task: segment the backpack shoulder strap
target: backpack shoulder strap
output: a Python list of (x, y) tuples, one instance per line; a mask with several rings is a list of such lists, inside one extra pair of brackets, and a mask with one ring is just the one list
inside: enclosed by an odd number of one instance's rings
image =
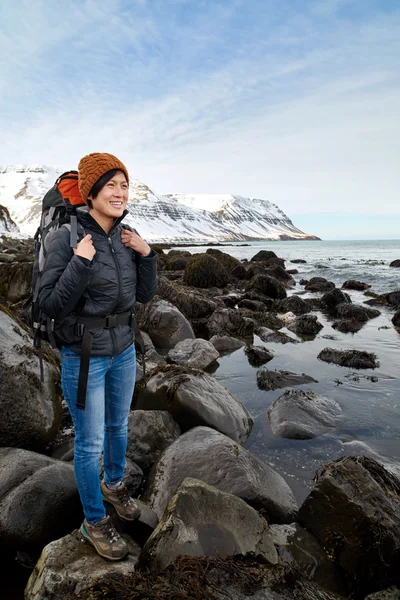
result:
[(78, 223), (76, 215), (70, 215), (70, 223), (66, 223), (62, 226), (67, 228), (70, 232), (70, 247), (76, 249), (78, 242), (78, 238), (80, 242), (80, 240), (86, 235), (83, 226), (79, 223)]

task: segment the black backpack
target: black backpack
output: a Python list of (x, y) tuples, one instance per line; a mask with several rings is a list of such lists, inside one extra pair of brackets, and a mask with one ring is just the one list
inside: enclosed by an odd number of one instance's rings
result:
[[(39, 356), (41, 382), (45, 381), (44, 376), (42, 350), (42, 340), (49, 342), (53, 348), (59, 347), (56, 332), (57, 322), (53, 319), (49, 319), (39, 308), (39, 293), (42, 274), (52, 238), (57, 230), (63, 226), (68, 228), (70, 232), (70, 248), (77, 248), (78, 240), (83, 238), (85, 234), (83, 228), (77, 221), (76, 208), (85, 205), (78, 187), (78, 171), (69, 171), (62, 174), (56, 181), (54, 185), (45, 195), (42, 202), (42, 210), (40, 224), (34, 236), (34, 261), (32, 275), (32, 293), (25, 306), (30, 306), (30, 319), (33, 330), (33, 342)], [(84, 409), (91, 351), (92, 339), (89, 329), (108, 327), (123, 324), (129, 324), (135, 331), (135, 342), (142, 357), (143, 372), (145, 378), (144, 342), (132, 310), (127, 313), (122, 313), (101, 318), (95, 317), (75, 317), (74, 323), (82, 336), (82, 344), (81, 361), (78, 386), (78, 396), (77, 407)]]

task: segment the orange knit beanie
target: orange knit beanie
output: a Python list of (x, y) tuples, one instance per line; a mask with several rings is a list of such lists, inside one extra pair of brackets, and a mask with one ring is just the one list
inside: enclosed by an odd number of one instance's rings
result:
[(80, 161), (78, 167), (78, 184), (81, 195), (85, 203), (87, 203), (88, 196), (93, 186), (102, 175), (113, 169), (118, 169), (124, 173), (129, 185), (129, 179), (128, 172), (125, 166), (118, 158), (111, 154), (105, 153), (92, 153), (83, 157)]

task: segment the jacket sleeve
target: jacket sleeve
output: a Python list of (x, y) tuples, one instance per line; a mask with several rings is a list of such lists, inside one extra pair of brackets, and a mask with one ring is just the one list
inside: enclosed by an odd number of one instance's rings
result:
[(152, 249), (151, 252), (148, 256), (143, 257), (136, 253), (137, 274), (137, 278), (136, 301), (143, 303), (148, 302), (153, 298), (156, 293), (158, 288), (157, 271), (157, 258), (158, 254)]
[(67, 228), (60, 228), (55, 234), (50, 244), (42, 275), (39, 293), (39, 307), (50, 318), (59, 320), (71, 313), (85, 290), (90, 280), (92, 265), (90, 260), (74, 255), (69, 244), (70, 234)]

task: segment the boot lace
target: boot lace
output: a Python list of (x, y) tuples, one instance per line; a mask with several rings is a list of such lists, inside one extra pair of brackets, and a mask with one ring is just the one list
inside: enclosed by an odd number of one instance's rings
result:
[(133, 501), (129, 494), (128, 490), (127, 490), (126, 486), (122, 485), (118, 488), (115, 491), (119, 499), (126, 507), (131, 506), (133, 505)]
[(111, 544), (118, 541), (120, 539), (120, 535), (112, 524), (110, 520), (106, 520), (108, 521), (101, 525), (101, 531), (104, 535), (110, 542)]

